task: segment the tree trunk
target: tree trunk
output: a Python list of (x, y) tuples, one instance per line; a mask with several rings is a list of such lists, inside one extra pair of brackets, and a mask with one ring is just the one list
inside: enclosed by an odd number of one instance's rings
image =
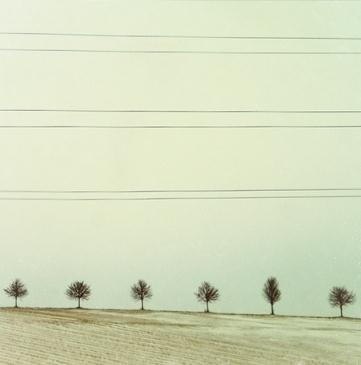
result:
[(78, 304), (77, 308), (80, 309), (80, 298), (78, 296)]
[(18, 308), (17, 301), (17, 297), (15, 297), (15, 303), (14, 307), (17, 308)]
[(271, 315), (274, 315), (274, 312), (273, 303), (271, 303)]
[(340, 317), (343, 317), (343, 307), (344, 306), (340, 305)]
[(141, 310), (144, 310), (143, 299), (141, 299)]
[(209, 313), (209, 310), (208, 301), (206, 301), (206, 312)]

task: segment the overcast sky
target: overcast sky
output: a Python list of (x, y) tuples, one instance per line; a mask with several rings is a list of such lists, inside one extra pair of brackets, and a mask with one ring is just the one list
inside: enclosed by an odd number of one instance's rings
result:
[[(4, 287), (14, 278), (19, 277), (27, 284), (30, 294), (21, 304), (29, 306), (72, 306), (64, 294), (66, 285), (73, 280), (85, 280), (93, 287), (93, 294), (87, 306), (130, 308), (139, 306), (129, 297), (129, 286), (140, 277), (152, 284), (154, 296), (147, 308), (203, 310), (193, 294), (201, 281), (208, 280), (220, 289), (221, 300), (210, 309), (221, 311), (262, 313), (270, 310), (261, 295), (262, 284), (270, 274), (279, 279), (283, 297), (275, 312), (287, 314), (336, 315), (338, 311), (330, 308), (327, 299), (329, 289), (335, 285), (345, 286), (359, 295), (360, 301), (344, 311), (346, 315), (361, 316), (361, 198), (340, 199), (128, 201), (0, 201), (0, 286)], [(0, 190), (78, 190), (355, 188), (361, 187), (361, 129), (0, 129)], [(276, 55), (53, 53), (0, 51), (0, 108), (95, 109), (182, 109), (361, 110), (361, 55)], [(361, 37), (361, 2), (354, 1), (107, 1), (1, 0), (0, 32), (45, 32), (167, 35)], [(0, 48), (46, 48), (77, 49), (245, 51), (361, 51), (361, 41), (309, 40), (161, 39), (0, 35)], [(286, 124), (293, 125), (360, 124), (359, 115), (196, 114), (41, 113), (0, 112), (0, 125), (90, 125), (217, 125)], [(1, 197), (40, 197), (40, 194), (17, 194), (2, 193)], [(12, 301), (1, 294), (0, 305), (11, 305)], [(106, 193), (95, 197), (110, 197)]]

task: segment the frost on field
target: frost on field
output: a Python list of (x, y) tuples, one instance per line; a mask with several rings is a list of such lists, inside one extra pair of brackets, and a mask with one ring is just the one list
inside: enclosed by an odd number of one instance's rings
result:
[(211, 364), (222, 364), (299, 365), (360, 365), (361, 354), (360, 341), (360, 320), (347, 319), (305, 318), (230, 315), (195, 313), (152, 312), (144, 311), (88, 310), (79, 311), (54, 309), (25, 309), (17, 310), (0, 308), (0, 365), (14, 365), (14, 354), (16, 354), (16, 365), (43, 364), (85, 364), (89, 365), (108, 364)]

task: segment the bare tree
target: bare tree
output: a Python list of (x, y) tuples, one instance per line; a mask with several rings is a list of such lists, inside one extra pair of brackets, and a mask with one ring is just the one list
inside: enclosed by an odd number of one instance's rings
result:
[(345, 287), (334, 287), (330, 290), (329, 297), (329, 302), (331, 306), (336, 307), (338, 306), (340, 309), (340, 317), (343, 317), (343, 307), (349, 304), (353, 304), (356, 300), (356, 296), (353, 292), (349, 292)]
[(91, 290), (90, 286), (82, 281), (76, 281), (71, 283), (68, 287), (66, 291), (66, 295), (71, 299), (76, 299), (78, 300), (78, 304), (77, 308), (81, 308), (80, 303), (81, 300), (88, 300), (91, 294)]
[(217, 289), (209, 283), (207, 282), (203, 282), (198, 288), (197, 293), (196, 291), (195, 295), (200, 302), (205, 302), (206, 304), (206, 311), (208, 314), (209, 310), (209, 302), (213, 302), (218, 300), (220, 296), (218, 289)]
[(134, 300), (141, 301), (141, 310), (144, 310), (144, 300), (150, 299), (153, 295), (151, 290), (151, 286), (146, 283), (145, 281), (140, 279), (131, 288), (131, 295)]
[(14, 307), (16, 308), (18, 307), (17, 300), (19, 298), (21, 298), (27, 295), (28, 295), (28, 291), (26, 288), (24, 283), (22, 283), (20, 279), (15, 279), (8, 287), (4, 289), (5, 293), (10, 297), (14, 297), (15, 298), (15, 302)]
[(266, 301), (268, 301), (271, 305), (271, 315), (274, 315), (274, 304), (280, 300), (281, 298), (281, 292), (279, 289), (279, 284), (276, 278), (274, 277), (269, 277), (265, 283), (263, 289), (263, 295)]

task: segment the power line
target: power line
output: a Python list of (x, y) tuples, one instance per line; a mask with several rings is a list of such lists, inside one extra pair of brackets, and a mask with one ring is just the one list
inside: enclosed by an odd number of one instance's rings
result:
[(332, 37), (314, 36), (234, 36), (190, 35), (180, 34), (182, 35), (170, 34), (129, 34), (95, 33), (68, 33), (46, 32), (8, 32), (2, 31), (0, 35), (15, 35), (38, 36), (50, 36), (73, 37), (84, 37), (119, 38), (153, 38), (176, 39), (217, 39), (221, 40), (225, 39), (236, 40), (321, 40), (344, 41), (360, 41), (361, 37), (336, 36)]
[(119, 50), (109, 49), (105, 50), (95, 49), (54, 49), (32, 48), (0, 48), (0, 52), (19, 52), (64, 53), (105, 53), (112, 54), (110, 53), (125, 54), (192, 54), (225, 55), (361, 55), (361, 51), (213, 51), (171, 50)]
[[(28, 190), (0, 190), (0, 194), (55, 194), (57, 195), (68, 194), (160, 194), (198, 193), (206, 194), (212, 193), (216, 194), (223, 193), (272, 193), (309, 192), (350, 192), (361, 191), (361, 188), (288, 188), (284, 189), (276, 188), (266, 188), (264, 189), (178, 189), (138, 190)], [(259, 196), (255, 195), (247, 196), (172, 196), (124, 197), (81, 197), (83, 198), (57, 197), (0, 197), (0, 200), (9, 201), (133, 201), (176, 200), (239, 200), (262, 199), (305, 199), (348, 198), (361, 198), (361, 195), (333, 195), (277, 195)]]
[(205, 109), (192, 109), (194, 110), (186, 109), (167, 109), (116, 109), (54, 109), (38, 108), (34, 109), (26, 108), (0, 108), (0, 112), (57, 112), (61, 113), (65, 112), (76, 113), (192, 113), (219, 114), (223, 113), (228, 114), (236, 113), (253, 114), (357, 114), (361, 113), (361, 110), (290, 110), (282, 110), (260, 109), (232, 109), (217, 110)]
[(329, 191), (327, 192), (336, 191), (361, 191), (361, 187), (359, 188), (288, 188), (284, 189), (278, 188), (252, 189), (180, 189), (136, 190), (5, 190), (0, 190), (0, 194), (7, 193), (23, 193), (30, 194), (28, 193), (51, 194), (127, 194), (170, 193), (231, 193), (270, 192), (322, 192)]
[(192, 2), (222, 2), (222, 3), (227, 1), (230, 2), (257, 2), (255, 1), (262, 2), (308, 2), (337, 2), (360, 2), (361, 0), (167, 0), (165, 1), (174, 2), (185, 2), (183, 3)]
[(5, 201), (135, 201), (178, 200), (250, 200), (255, 199), (259, 200), (264, 199), (270, 200), (271, 199), (332, 199), (357, 198), (361, 198), (361, 195), (306, 195), (302, 196), (296, 195), (290, 195), (288, 196), (221, 196), (203, 197), (199, 196), (193, 197), (149, 197), (127, 198), (38, 198), (10, 197), (8, 198), (4, 197), (0, 197), (0, 200)]
[(361, 125), (178, 125), (121, 125), (123, 126), (115, 125), (0, 125), (0, 129), (334, 129), (361, 128)]

